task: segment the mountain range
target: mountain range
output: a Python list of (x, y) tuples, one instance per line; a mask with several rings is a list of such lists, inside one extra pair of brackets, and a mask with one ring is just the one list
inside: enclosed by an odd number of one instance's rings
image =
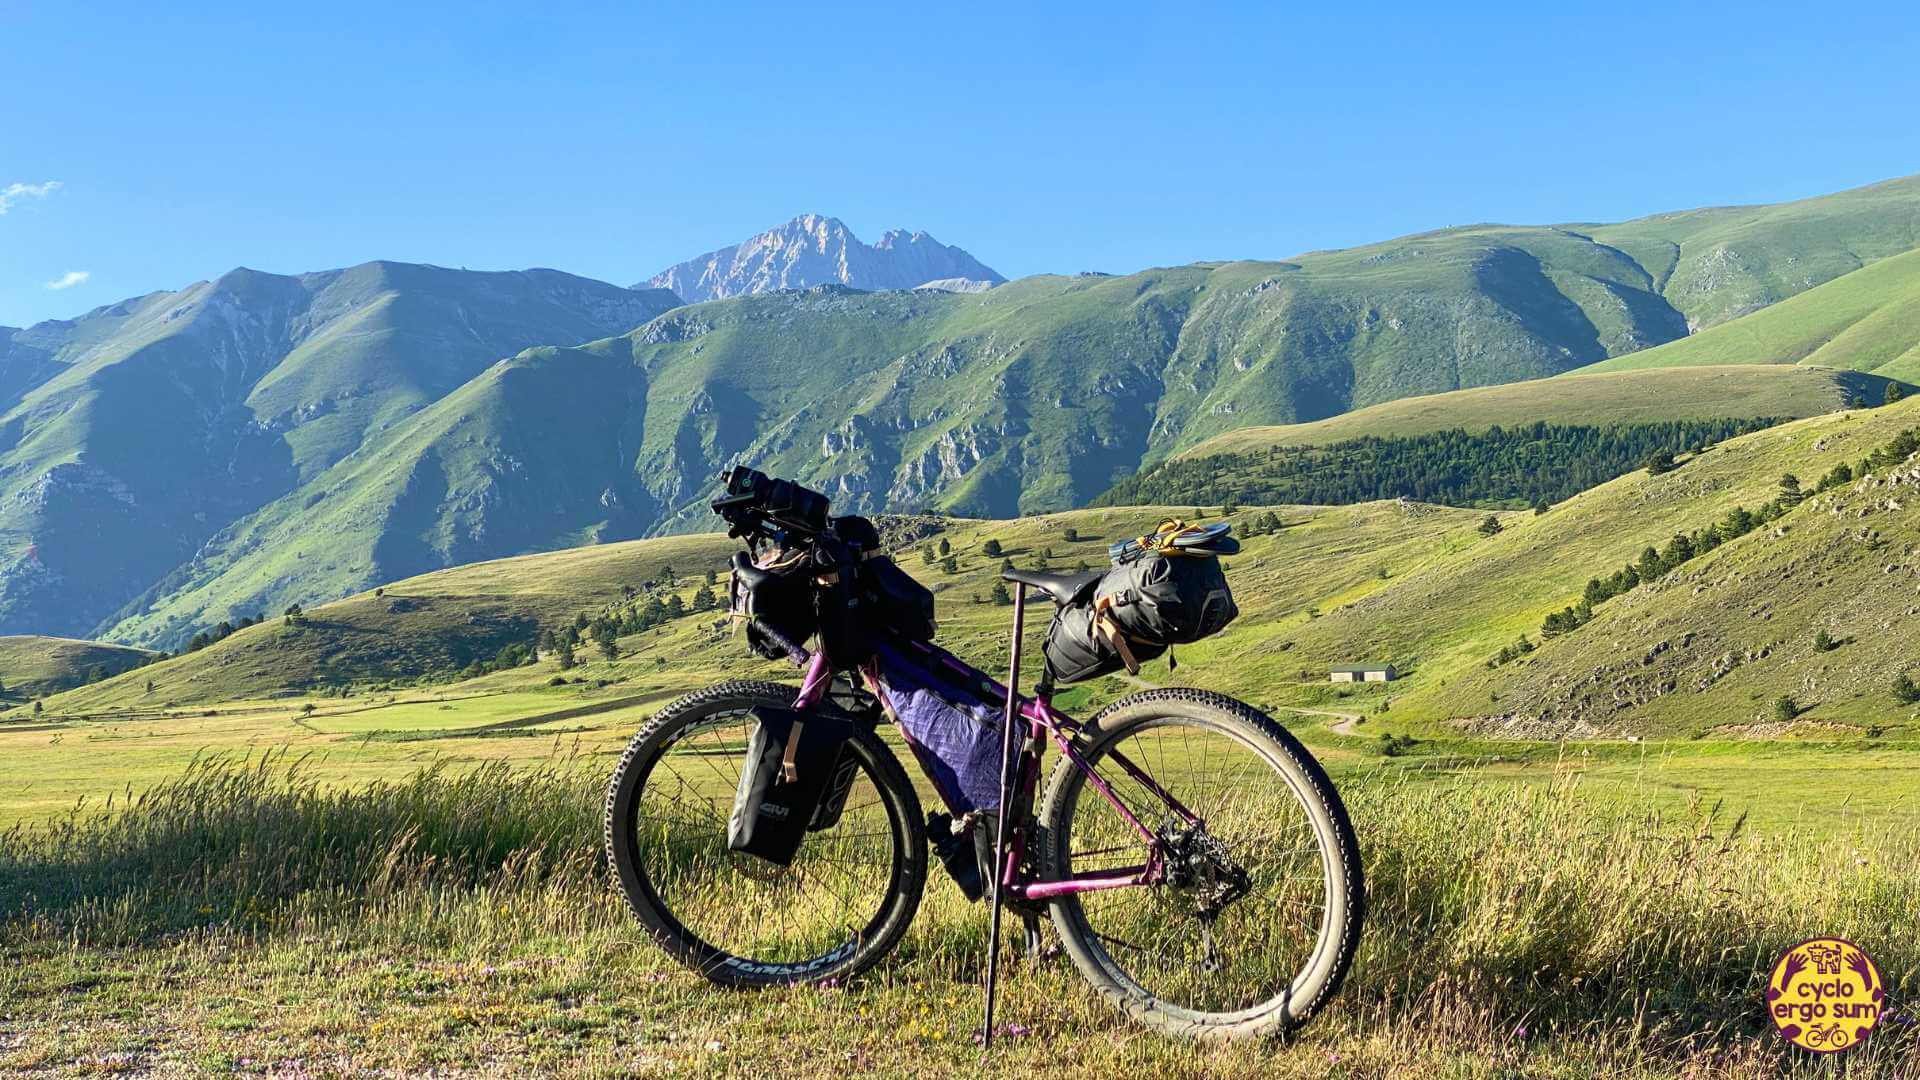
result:
[(554, 271), (482, 273), (380, 262), (339, 270), (285, 277), (243, 269), (177, 291), (149, 294), (68, 319), (0, 335), (0, 626), (72, 631), (111, 624), (116, 611), (195, 559), (231, 523), (298, 489), (482, 373), (501, 356), (540, 342), (589, 340), (626, 329), (678, 303), (669, 292), (633, 291)]
[[(1083, 505), (1131, 473), (1238, 428), (1309, 423), (1398, 399), (1556, 376), (1600, 363), (1827, 363), (1898, 377), (1908, 371), (1909, 252), (1920, 246), (1920, 177), (1791, 204), (1687, 211), (1610, 225), (1468, 226), (1279, 261), (1193, 264), (1118, 276), (1034, 276), (976, 292), (907, 289), (921, 273), (978, 281), (986, 267), (921, 264), (881, 292), (833, 284), (779, 286), (862, 265), (850, 234), (830, 218), (796, 219), (804, 236), (846, 238), (836, 254), (769, 244), (724, 286), (742, 294), (694, 304), (704, 271), (672, 280), (685, 289), (625, 289), (547, 270), (489, 275), (388, 263), (289, 277), (246, 272), (100, 309), (79, 319), (0, 334), (0, 632), (82, 634), (168, 649), (220, 621), (343, 596), (374, 584), (478, 559), (709, 527), (704, 504), (720, 467), (738, 459), (822, 486), (843, 510), (927, 508), (997, 518)], [(1853, 345), (1835, 349), (1790, 332), (1815, 317)], [(872, 250), (954, 252), (927, 239), (893, 237)], [(751, 241), (700, 261), (731, 268)], [(1792, 303), (1806, 310), (1792, 320), (1767, 320)]]
[(690, 303), (833, 283), (865, 291), (924, 288), (969, 292), (999, 284), (1006, 279), (960, 248), (942, 244), (922, 231), (888, 230), (873, 246), (863, 242), (836, 218), (807, 213), (737, 244), (712, 251), (664, 270), (638, 287), (668, 289)]

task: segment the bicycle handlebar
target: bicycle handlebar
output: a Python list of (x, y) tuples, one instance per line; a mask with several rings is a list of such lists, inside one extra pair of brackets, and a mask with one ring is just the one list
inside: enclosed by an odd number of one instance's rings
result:
[(767, 639), (784, 649), (790, 659), (800, 666), (804, 666), (811, 661), (812, 655), (804, 646), (795, 643), (783, 633), (756, 617), (749, 620), (749, 625)]
[(806, 537), (816, 537), (827, 531), (829, 501), (826, 496), (791, 481), (775, 479), (741, 464), (723, 472), (724, 495), (709, 505), (730, 525), (730, 534), (738, 536), (761, 532), (769, 524)]

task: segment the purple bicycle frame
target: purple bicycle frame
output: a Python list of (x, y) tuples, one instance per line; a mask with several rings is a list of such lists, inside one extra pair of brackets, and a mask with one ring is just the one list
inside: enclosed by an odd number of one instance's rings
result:
[[(1027, 901), (1044, 901), (1081, 893), (1158, 884), (1166, 875), (1161, 841), (1116, 794), (1072, 743), (1080, 723), (1053, 708), (1045, 691), (1028, 698), (1017, 693), (1027, 586), (1016, 582), (1009, 680), (1004, 686), (944, 650), (925, 642), (907, 643), (928, 667), (943, 667), (973, 683), (983, 682), (1004, 704), (1004, 736), (994, 881), (982, 1039), (983, 1049), (991, 1048), (1002, 906), (1008, 896)], [(1017, 800), (1024, 813), (1031, 807), (1046, 745), (1049, 739), (1141, 836), (1146, 845), (1146, 860), (1138, 865), (1076, 874), (1050, 881), (1023, 877), (1018, 871), (1026, 852), (1027, 831), (1021, 819), (1009, 820), (1010, 805)], [(793, 708), (803, 711), (816, 707), (827, 695), (835, 672), (823, 651), (812, 653), (760, 622), (759, 630), (786, 649), (790, 657), (807, 671)], [(1109, 749), (1106, 756), (1190, 826), (1202, 821), (1121, 752)], [(861, 671), (877, 694), (884, 671), (877, 656)], [(1027, 728), (1015, 747), (1015, 719), (1023, 720)], [(1016, 776), (1011, 766), (1017, 753), (1020, 767)]]
[[(1042, 751), (1049, 739), (1074, 766), (1085, 772), (1092, 785), (1123, 817), (1148, 845), (1146, 861), (1140, 865), (1074, 875), (1058, 880), (1027, 880), (1018, 874), (1026, 837), (1024, 828), (1017, 827), (1010, 833), (1007, 857), (1000, 869), (1000, 882), (1009, 896), (1039, 901), (1077, 893), (1160, 883), (1163, 873), (1159, 840), (1115, 794), (1110, 786), (1073, 746), (1072, 737), (1082, 725), (1053, 707), (1046, 696), (1027, 697), (1018, 694), (944, 650), (926, 643), (908, 643), (929, 662), (965, 677), (986, 682), (998, 697), (1012, 696), (1017, 716), (1027, 723), (1020, 754), (1021, 768), (1014, 781), (1023, 805), (1032, 797), (1041, 771)], [(803, 712), (818, 705), (826, 696), (835, 673), (824, 652), (812, 652), (786, 641), (763, 624), (761, 630), (787, 647), (790, 656), (806, 668), (803, 685), (792, 707)], [(1114, 749), (1106, 755), (1124, 772), (1161, 800), (1189, 825), (1201, 820), (1121, 752)]]

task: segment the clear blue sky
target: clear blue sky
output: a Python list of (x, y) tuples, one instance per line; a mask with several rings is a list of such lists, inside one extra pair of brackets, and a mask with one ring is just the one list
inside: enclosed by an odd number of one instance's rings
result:
[(863, 11), (837, 4), (507, 5), (108, 5), (0, 0), (0, 324), (17, 325), (216, 275), (236, 265), (286, 273), (385, 258), (484, 268), (554, 267), (623, 283), (809, 210), (839, 215), (868, 240), (889, 226), (923, 228), (1011, 275), (1291, 254), (1463, 222), (1601, 220), (1706, 204), (1790, 199), (1920, 171), (1920, 25), (1909, 6), (1605, 6), (1589, 14), (1532, 4), (1091, 6), (1076, 14), (974, 4), (886, 5)]

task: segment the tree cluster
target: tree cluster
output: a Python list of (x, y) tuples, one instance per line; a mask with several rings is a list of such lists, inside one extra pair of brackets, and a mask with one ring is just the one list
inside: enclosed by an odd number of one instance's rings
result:
[(1841, 462), (1823, 475), (1812, 494), (1804, 490), (1798, 477), (1788, 472), (1779, 479), (1777, 496), (1754, 511), (1738, 506), (1722, 520), (1688, 533), (1677, 534), (1662, 548), (1646, 547), (1637, 559), (1605, 577), (1590, 578), (1579, 601), (1546, 617), (1541, 630), (1545, 638), (1570, 632), (1592, 619), (1594, 606), (1661, 577), (1686, 562), (1781, 517), (1810, 496), (1866, 476), (1872, 469), (1900, 463), (1920, 450), (1920, 429), (1907, 429), (1855, 466)]
[[(212, 629), (195, 634), (186, 647), (185, 652), (196, 652), (222, 640), (241, 629), (264, 622), (264, 615), (258, 614), (248, 617), (242, 617), (237, 623), (229, 620), (223, 621)], [(297, 606), (289, 611), (297, 611)]]
[(1645, 465), (1672, 464), (1673, 447), (1701, 447), (1778, 423), (1771, 418), (1590, 425), (1537, 424), (1472, 433), (1459, 429), (1405, 437), (1367, 437), (1315, 447), (1271, 447), (1262, 451), (1173, 460), (1122, 482), (1095, 500), (1093, 505), (1144, 505), (1212, 501), (1223, 505), (1293, 503), (1336, 505), (1400, 497), (1457, 506), (1522, 508), (1549, 505)]

